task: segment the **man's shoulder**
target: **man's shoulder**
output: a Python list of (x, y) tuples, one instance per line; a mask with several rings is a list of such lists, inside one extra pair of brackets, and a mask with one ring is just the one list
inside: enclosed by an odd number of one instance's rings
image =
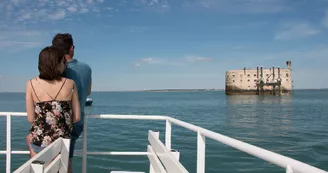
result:
[(85, 63), (86, 62), (79, 61), (80, 65), (86, 70), (91, 72), (92, 70), (89, 64)]
[(82, 61), (78, 60), (76, 60), (76, 63), (75, 61), (74, 66), (76, 66), (80, 68), (83, 68), (83, 70), (90, 70), (91, 72), (91, 68), (90, 65)]
[(83, 66), (87, 68), (90, 68), (89, 64), (86, 63), (82, 61), (77, 61), (77, 65), (78, 64), (81, 66)]

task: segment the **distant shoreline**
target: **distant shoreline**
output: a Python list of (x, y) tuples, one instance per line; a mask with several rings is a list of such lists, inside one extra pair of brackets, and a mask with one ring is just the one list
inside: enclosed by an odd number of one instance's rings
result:
[[(225, 91), (225, 89), (153, 89), (149, 90), (118, 90), (100, 91), (92, 91), (92, 93), (103, 92), (202, 92), (219, 91)], [(293, 91), (298, 90), (328, 90), (328, 88), (324, 88), (320, 89), (293, 89)], [(26, 92), (22, 92), (6, 91), (0, 91), (0, 93), (24, 93)]]
[[(91, 91), (94, 92), (198, 92), (215, 91), (224, 91), (224, 89), (152, 89), (150, 90), (117, 90), (101, 91)], [(25, 93), (23, 92), (1, 92), (0, 90), (0, 93)]]
[(224, 91), (224, 89), (155, 89), (153, 90), (139, 90), (139, 92), (192, 92), (207, 91)]

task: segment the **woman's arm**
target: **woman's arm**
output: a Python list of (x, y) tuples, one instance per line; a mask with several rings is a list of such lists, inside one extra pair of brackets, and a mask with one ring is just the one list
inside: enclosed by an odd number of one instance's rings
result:
[(76, 85), (75, 82), (73, 82), (74, 88), (72, 99), (72, 103), (73, 115), (73, 123), (79, 122), (80, 120), (80, 105), (78, 97), (78, 90)]
[(29, 80), (26, 85), (26, 109), (28, 122), (30, 122), (32, 124), (34, 120), (35, 114), (35, 110), (34, 112), (35, 108), (33, 98), (31, 84)]
[(92, 80), (91, 78), (90, 85), (88, 93), (88, 97), (91, 93), (92, 85)]

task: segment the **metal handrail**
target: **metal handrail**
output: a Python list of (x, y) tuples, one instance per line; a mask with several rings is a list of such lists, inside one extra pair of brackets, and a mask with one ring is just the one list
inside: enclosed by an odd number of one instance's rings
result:
[[(150, 115), (120, 115), (103, 114), (99, 115), (93, 115), (85, 116), (84, 120), (85, 120), (83, 133), (82, 146), (83, 144), (82, 153), (82, 172), (86, 173), (86, 156), (89, 154), (116, 155), (116, 154), (125, 155), (146, 155), (148, 152), (87, 152), (87, 120), (90, 118), (108, 119), (153, 120), (166, 120), (165, 146), (169, 149), (171, 149), (171, 132), (172, 124), (180, 126), (197, 133), (197, 173), (205, 173), (205, 137), (210, 138), (217, 141), (261, 159), (274, 164), (285, 169), (287, 173), (328, 173), (328, 172), (305, 163), (299, 161), (261, 148), (229, 137), (197, 126), (174, 118), (166, 116)], [(26, 154), (19, 151), (11, 151), (11, 132), (10, 134), (11, 126), (11, 116), (26, 116), (26, 113), (22, 112), (0, 112), (0, 116), (7, 116), (7, 151), (0, 151), (0, 154), (7, 154), (7, 158), (6, 173), (10, 173), (10, 164), (11, 154)]]

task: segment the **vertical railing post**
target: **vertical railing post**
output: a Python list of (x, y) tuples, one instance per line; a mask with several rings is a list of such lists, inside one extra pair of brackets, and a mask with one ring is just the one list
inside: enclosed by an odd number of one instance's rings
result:
[(171, 132), (172, 126), (171, 122), (167, 119), (166, 120), (166, 127), (165, 140), (165, 144), (169, 151), (170, 149), (171, 151)]
[(172, 149), (171, 148), (171, 152), (173, 156), (177, 159), (178, 162), (180, 158), (180, 152), (176, 150)]
[(291, 165), (287, 165), (286, 172), (287, 173), (293, 173), (293, 171), (291, 167), (289, 166)]
[(11, 116), (9, 113), (6, 117), (6, 173), (11, 173)]
[(31, 170), (31, 172), (36, 173), (44, 173), (44, 166), (45, 162), (44, 161), (40, 161), (36, 160), (32, 162), (31, 167), (32, 172)]
[(82, 149), (82, 173), (87, 173), (87, 122), (88, 116), (84, 116), (84, 121), (83, 134)]
[(197, 173), (205, 173), (205, 136), (203, 136), (200, 132), (199, 130), (197, 133)]

